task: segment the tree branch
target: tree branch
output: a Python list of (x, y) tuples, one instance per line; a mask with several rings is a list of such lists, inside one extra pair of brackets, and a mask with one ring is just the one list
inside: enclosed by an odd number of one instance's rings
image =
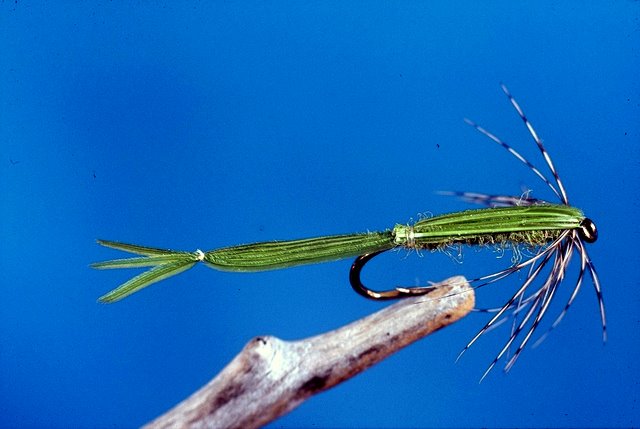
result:
[(147, 429), (170, 428), (257, 428), (292, 410), (309, 397), (350, 378), (404, 347), (425, 336), (464, 317), (474, 306), (473, 290), (464, 277), (457, 276), (443, 282), (427, 295), (404, 299), (371, 315), (340, 328), (311, 338), (290, 342), (270, 336), (263, 336), (252, 339), (236, 357), (210, 382), (168, 412), (146, 425)]

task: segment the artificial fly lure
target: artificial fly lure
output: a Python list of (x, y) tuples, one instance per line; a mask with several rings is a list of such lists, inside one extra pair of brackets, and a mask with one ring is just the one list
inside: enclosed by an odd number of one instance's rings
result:
[(399, 224), (386, 231), (326, 236), (296, 240), (263, 242), (222, 248), (209, 251), (184, 252), (99, 240), (101, 245), (141, 256), (95, 263), (90, 266), (99, 269), (153, 267), (99, 298), (101, 302), (112, 303), (128, 296), (152, 284), (189, 269), (199, 262), (204, 262), (209, 267), (223, 271), (250, 272), (270, 270), (356, 257), (350, 271), (350, 282), (354, 290), (367, 298), (384, 300), (423, 295), (433, 290), (433, 286), (399, 287), (384, 291), (371, 290), (362, 283), (360, 273), (365, 264), (378, 254), (394, 248), (441, 250), (455, 245), (512, 247), (519, 255), (519, 245), (533, 251), (529, 258), (521, 259), (508, 268), (470, 281), (476, 288), (496, 282), (526, 268), (527, 274), (523, 283), (503, 306), (492, 310), (496, 313), (462, 350), (461, 355), (488, 330), (509, 318), (514, 318), (510, 337), (484, 373), (483, 378), (507, 352), (518, 337), (523, 336), (517, 348), (505, 364), (505, 372), (511, 368), (539, 325), (565, 276), (575, 252), (579, 257), (580, 266), (571, 295), (562, 310), (543, 337), (562, 320), (580, 290), (585, 274), (590, 276), (598, 300), (604, 340), (606, 340), (606, 321), (600, 281), (584, 244), (597, 241), (596, 225), (577, 208), (570, 206), (565, 189), (548, 153), (529, 120), (506, 87), (502, 85), (503, 90), (538, 147), (552, 176), (551, 180), (512, 147), (474, 122), (466, 120), (475, 129), (505, 149), (529, 168), (558, 197), (558, 204), (527, 196), (510, 196), (463, 192), (446, 193), (486, 207), (424, 218), (411, 225)]

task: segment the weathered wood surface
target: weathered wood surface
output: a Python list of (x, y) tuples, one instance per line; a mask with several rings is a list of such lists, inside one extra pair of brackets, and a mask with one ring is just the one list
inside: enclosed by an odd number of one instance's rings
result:
[(464, 317), (474, 307), (474, 293), (464, 277), (457, 276), (440, 283), (427, 295), (404, 299), (371, 315), (332, 331), (306, 339), (290, 342), (270, 336), (263, 336), (252, 339), (236, 357), (210, 382), (165, 414), (147, 424), (145, 428), (257, 428), (292, 410), (309, 397), (350, 378), (404, 347)]

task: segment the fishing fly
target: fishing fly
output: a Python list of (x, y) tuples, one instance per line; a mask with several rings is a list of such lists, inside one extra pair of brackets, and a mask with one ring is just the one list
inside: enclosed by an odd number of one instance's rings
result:
[(506, 372), (512, 367), (545, 315), (567, 273), (574, 255), (579, 258), (579, 267), (571, 293), (564, 307), (541, 339), (559, 324), (576, 298), (586, 276), (590, 277), (598, 301), (604, 341), (606, 338), (606, 319), (600, 283), (594, 266), (588, 254), (585, 243), (594, 243), (597, 238), (597, 227), (581, 210), (570, 205), (564, 186), (556, 169), (538, 134), (506, 86), (501, 87), (537, 146), (551, 175), (550, 179), (511, 146), (474, 122), (465, 120), (471, 126), (507, 151), (525, 165), (549, 188), (559, 201), (555, 203), (531, 197), (527, 194), (519, 196), (496, 195), (468, 192), (454, 192), (446, 193), (486, 207), (424, 218), (412, 224), (398, 224), (384, 231), (325, 236), (295, 240), (262, 242), (221, 248), (205, 252), (200, 250), (189, 252), (155, 248), (98, 239), (98, 244), (140, 256), (94, 263), (93, 268), (106, 269), (152, 267), (99, 298), (101, 302), (110, 303), (120, 300), (152, 284), (189, 269), (200, 262), (219, 271), (250, 272), (279, 269), (355, 257), (349, 276), (351, 285), (356, 292), (369, 299), (384, 300), (423, 295), (433, 290), (433, 286), (401, 287), (380, 291), (368, 288), (361, 280), (361, 270), (373, 258), (383, 252), (398, 248), (436, 250), (445, 250), (453, 246), (496, 246), (513, 249), (520, 256), (519, 248), (529, 249), (528, 255), (505, 269), (470, 280), (476, 288), (491, 284), (524, 270), (527, 276), (514, 294), (499, 308), (489, 310), (495, 313), (463, 349), (461, 355), (491, 328), (507, 320), (512, 320), (511, 334), (484, 374), (483, 379), (520, 337), (520, 342), (505, 364)]

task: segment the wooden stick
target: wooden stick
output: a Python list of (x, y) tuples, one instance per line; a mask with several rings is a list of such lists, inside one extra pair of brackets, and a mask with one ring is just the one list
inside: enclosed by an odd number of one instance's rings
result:
[(464, 317), (474, 307), (474, 293), (464, 277), (457, 276), (436, 285), (434, 290), (426, 295), (404, 299), (371, 315), (340, 328), (314, 337), (292, 342), (284, 341), (272, 336), (263, 336), (252, 339), (244, 348), (213, 380), (162, 416), (147, 424), (145, 428), (257, 428), (292, 410), (309, 397), (350, 378), (402, 348), (427, 335)]

